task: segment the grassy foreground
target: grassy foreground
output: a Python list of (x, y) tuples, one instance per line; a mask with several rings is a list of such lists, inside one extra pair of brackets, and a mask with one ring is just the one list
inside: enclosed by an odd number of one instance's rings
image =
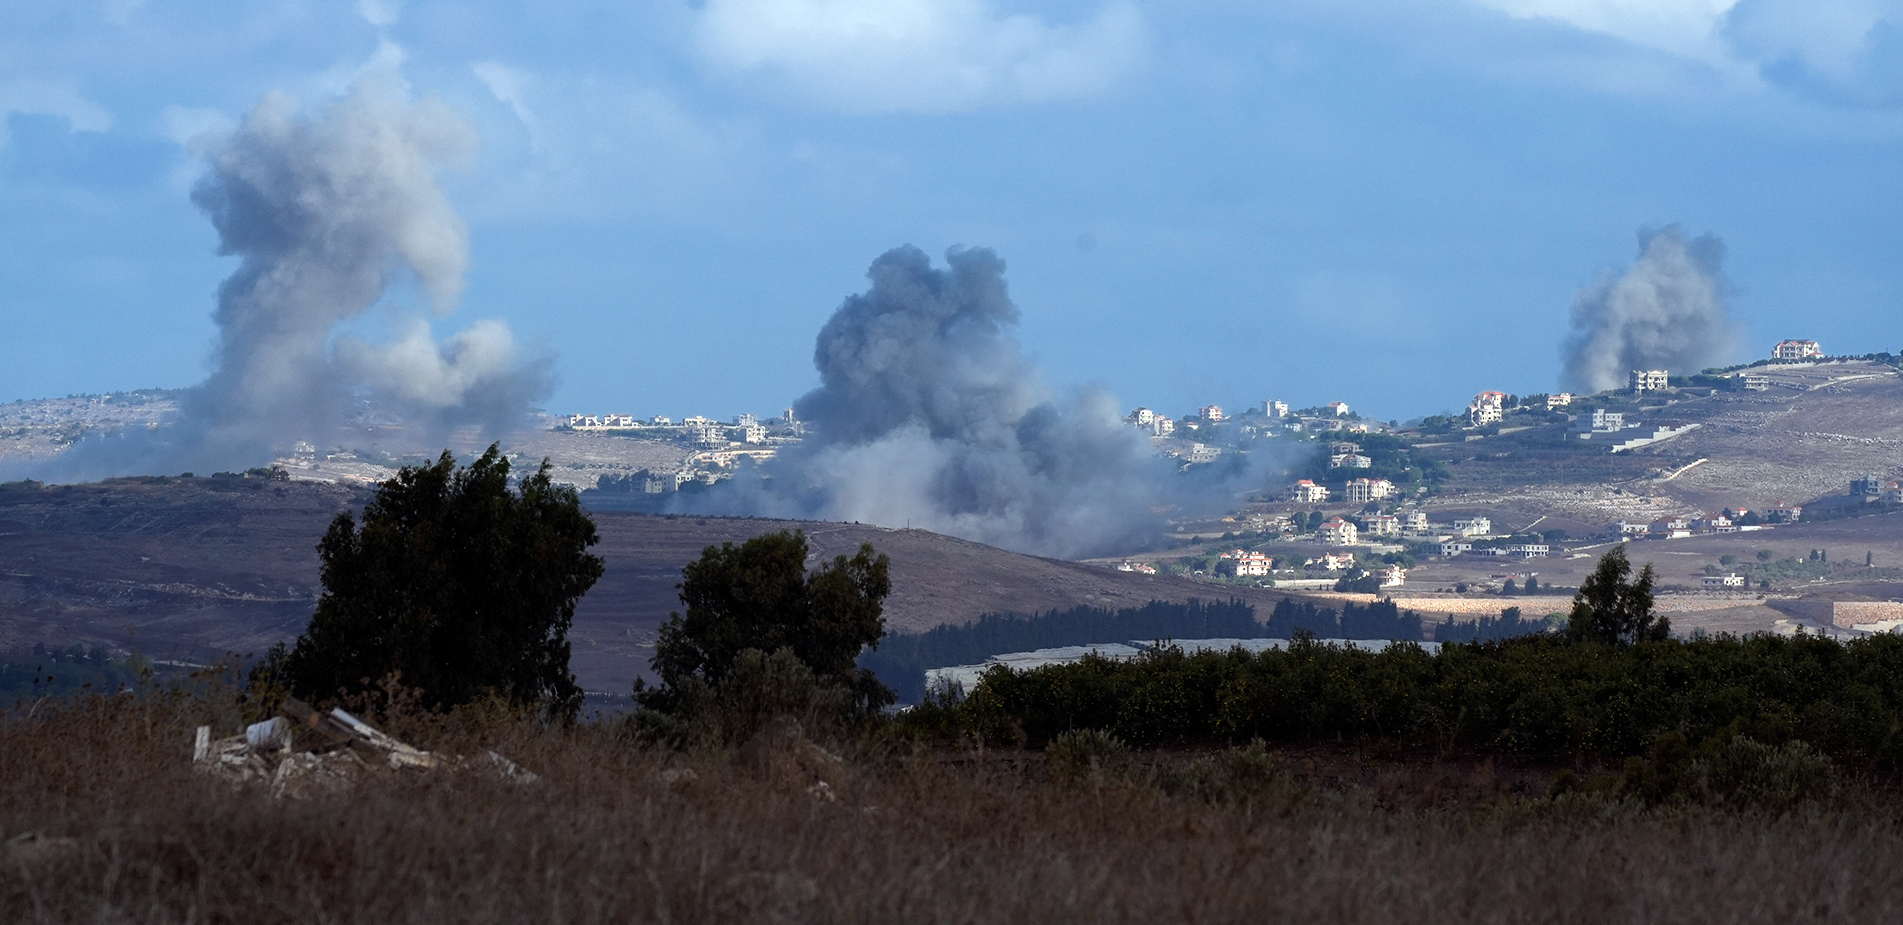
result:
[(290, 801), (194, 774), (189, 763), (192, 726), (222, 718), (201, 700), (121, 697), (73, 701), (0, 720), (0, 918), (10, 922), (976, 922), (980, 921), (1595, 922), (1897, 921), (1903, 914), (1903, 827), (1883, 799), (1832, 802), (1777, 816), (1687, 808), (1649, 810), (1584, 794), (1545, 799), (1546, 772), (1471, 762), (1372, 765), (1354, 752), (1255, 753), (1254, 763), (1161, 752), (1078, 761), (1078, 754), (901, 749), (838, 763), (798, 741), (688, 757), (636, 746), (608, 721), (559, 730), (477, 712), (388, 720), (387, 729), (423, 747), (466, 754), (493, 747), (543, 776), (527, 787), (472, 773), (374, 774), (346, 792)]

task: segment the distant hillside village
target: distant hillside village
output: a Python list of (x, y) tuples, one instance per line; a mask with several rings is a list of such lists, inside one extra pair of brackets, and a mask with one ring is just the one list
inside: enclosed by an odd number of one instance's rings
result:
[[(1436, 523), (1420, 505), (1447, 470), (1422, 450), (1505, 433), (1539, 430), (1563, 435), (1580, 451), (1620, 454), (1674, 439), (1702, 425), (1673, 420), (1668, 408), (1679, 400), (1722, 392), (1761, 392), (1786, 386), (1764, 368), (1862, 360), (1892, 363), (1888, 355), (1833, 359), (1813, 340), (1787, 340), (1774, 345), (1770, 357), (1750, 364), (1680, 377), (1667, 369), (1632, 370), (1625, 388), (1590, 396), (1561, 393), (1518, 396), (1494, 389), (1477, 393), (1462, 416), (1432, 416), (1408, 427), (1363, 420), (1343, 402), (1291, 411), (1286, 403), (1270, 400), (1232, 419), (1214, 405), (1174, 420), (1141, 406), (1125, 417), (1125, 424), (1150, 434), (1159, 450), (1190, 465), (1219, 459), (1226, 449), (1266, 436), (1295, 436), (1318, 444), (1305, 471), (1298, 471), (1280, 492), (1266, 492), (1239, 514), (1223, 519), (1223, 536), (1254, 537), (1250, 546), (1223, 549), (1175, 570), (1194, 577), (1283, 588), (1379, 591), (1404, 586), (1409, 567), (1423, 558), (1488, 557), (1530, 561), (1554, 554), (1560, 542), (1659, 540), (1767, 529), (1805, 519), (1805, 506), (1785, 502), (1754, 511), (1738, 505), (1720, 512), (1610, 522), (1592, 536), (1567, 536), (1564, 530), (1525, 534), (1497, 531), (1488, 516), (1469, 516)], [(1903, 482), (1865, 473), (1852, 479), (1845, 495), (1822, 502), (1823, 508), (1852, 515), (1847, 505), (1903, 509)], [(1749, 583), (1741, 574), (1706, 575), (1700, 586), (1714, 590), (1741, 589)], [(1160, 561), (1129, 559), (1116, 564), (1122, 570), (1157, 573)]]
[[(1426, 559), (1489, 558), (1524, 562), (1563, 552), (1563, 544), (1658, 540), (1767, 529), (1805, 519), (1855, 515), (1854, 507), (1903, 508), (1903, 485), (1878, 473), (1857, 474), (1841, 498), (1797, 503), (1612, 521), (1590, 532), (1497, 530), (1491, 517), (1471, 511), (1439, 520), (1425, 508), (1466, 442), (1522, 432), (1568, 458), (1615, 455), (1671, 441), (1703, 425), (1675, 414), (1675, 405), (1692, 398), (1797, 388), (1776, 374), (1804, 366), (1854, 360), (1894, 363), (1889, 357), (1829, 358), (1815, 340), (1785, 340), (1757, 362), (1684, 376), (1668, 369), (1632, 370), (1625, 387), (1589, 396), (1569, 393), (1517, 395), (1495, 389), (1477, 392), (1462, 414), (1434, 415), (1408, 425), (1366, 419), (1342, 400), (1299, 409), (1272, 398), (1232, 415), (1214, 403), (1176, 417), (1140, 405), (1122, 419), (1187, 474), (1207, 470), (1222, 478), (1249, 471), (1240, 461), (1275, 444), (1267, 458), (1298, 460), (1281, 470), (1286, 481), (1261, 486), (1221, 521), (1199, 522), (1185, 515), (1175, 523), (1177, 541), (1194, 545), (1232, 537), (1247, 543), (1114, 562), (1122, 570), (1151, 573), (1170, 571), (1198, 578), (1285, 588), (1377, 591), (1404, 587), (1410, 569)], [(554, 428), (571, 434), (630, 437), (678, 448), (680, 465), (604, 475), (585, 493), (597, 503), (664, 505), (667, 494), (705, 490), (804, 438), (807, 426), (790, 409), (770, 420), (743, 413), (724, 423), (700, 416), (636, 418), (628, 414), (570, 414)], [(1706, 588), (1735, 589), (1748, 584), (1741, 574), (1707, 575)], [(1516, 577), (1536, 587), (1538, 572), (1519, 572)]]

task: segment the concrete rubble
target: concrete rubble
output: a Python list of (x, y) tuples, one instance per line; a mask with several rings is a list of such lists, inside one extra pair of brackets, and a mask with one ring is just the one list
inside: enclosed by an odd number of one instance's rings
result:
[(512, 783), (531, 784), (540, 778), (494, 751), (485, 750), (479, 758), (469, 759), (421, 750), (384, 733), (340, 708), (321, 713), (296, 699), (287, 699), (276, 717), (248, 726), (242, 735), (213, 740), (210, 726), (198, 726), (192, 760), (197, 771), (236, 783), (261, 783), (268, 786), (273, 797), (300, 798), (348, 789), (365, 775), (377, 772), (475, 770), (490, 773)]

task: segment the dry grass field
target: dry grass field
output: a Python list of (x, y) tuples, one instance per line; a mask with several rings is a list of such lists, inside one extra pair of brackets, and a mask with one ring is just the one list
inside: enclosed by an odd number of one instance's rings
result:
[(346, 791), (294, 801), (194, 774), (189, 761), (192, 725), (218, 716), (200, 701), (93, 699), (6, 718), (0, 734), (0, 913), (9, 922), (269, 923), (278, 922), (1338, 922), (1893, 922), (1903, 915), (1903, 830), (1891, 808), (1821, 809), (1782, 818), (1549, 802), (1539, 796), (1540, 771), (1498, 768), (1490, 762), (1386, 764), (1339, 749), (1316, 756), (1282, 755), (1284, 783), (1250, 798), (1208, 801), (1100, 778), (1062, 783), (1036, 754), (921, 751), (841, 762), (784, 760), (774, 752), (679, 756), (635, 747), (605, 724), (550, 731), (495, 717), (393, 721), (386, 727), (422, 746), (465, 753), (492, 746), (543, 776), (526, 787), (465, 773), (371, 775)]

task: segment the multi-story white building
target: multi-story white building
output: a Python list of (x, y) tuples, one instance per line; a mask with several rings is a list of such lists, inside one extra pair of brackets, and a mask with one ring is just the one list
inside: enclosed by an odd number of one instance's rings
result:
[(1351, 522), (1336, 517), (1324, 522), (1318, 530), (1318, 536), (1325, 544), (1341, 546), (1354, 545), (1358, 542), (1358, 528)]
[(1813, 340), (1785, 340), (1775, 345), (1773, 355), (1775, 359), (1790, 360), (1820, 357), (1824, 355), (1818, 342)]
[(1587, 415), (1580, 416), (1574, 426), (1575, 430), (1581, 433), (1582, 439), (1587, 438), (1595, 434), (1604, 434), (1615, 433), (1625, 428), (1624, 413), (1608, 411), (1602, 408), (1595, 408)]
[(1393, 537), (1399, 535), (1401, 531), (1400, 519), (1390, 515), (1375, 514), (1362, 517), (1362, 532), (1369, 536)]
[(1570, 393), (1549, 394), (1546, 399), (1546, 409), (1550, 411), (1570, 406), (1574, 396)]
[(1214, 405), (1210, 405), (1199, 409), (1198, 416), (1204, 421), (1211, 423), (1219, 423), (1224, 419), (1223, 412), (1220, 406)]
[(1278, 419), (1287, 417), (1289, 412), (1289, 406), (1285, 402), (1270, 400), (1265, 402), (1265, 414), (1272, 419)]
[(1238, 549), (1222, 554), (1220, 558), (1234, 562), (1235, 574), (1239, 577), (1267, 577), (1272, 569), (1273, 560), (1266, 553)]
[(1328, 403), (1325, 407), (1333, 416), (1342, 417), (1348, 416), (1351, 412), (1350, 406), (1345, 402), (1337, 401)]
[(1629, 386), (1633, 392), (1640, 393), (1650, 390), (1661, 390), (1667, 388), (1669, 383), (1669, 375), (1667, 370), (1634, 370), (1630, 372)]
[(1388, 479), (1376, 479), (1358, 478), (1345, 484), (1343, 497), (1346, 502), (1354, 504), (1363, 504), (1386, 499), (1395, 492), (1395, 485)]
[(1485, 391), (1477, 394), (1467, 410), (1470, 423), (1476, 427), (1500, 422), (1504, 416), (1505, 393), (1496, 391)]
[(1491, 533), (1491, 523), (1489, 518), (1483, 517), (1476, 517), (1468, 519), (1458, 519), (1453, 522), (1453, 532), (1464, 537), (1472, 537), (1485, 536)]
[(765, 443), (767, 439), (767, 429), (756, 422), (743, 425), (738, 428), (742, 443), (753, 444)]
[(1399, 587), (1404, 585), (1406, 574), (1406, 569), (1397, 564), (1376, 570), (1376, 574), (1380, 577), (1380, 587)]
[(1320, 485), (1307, 478), (1296, 482), (1292, 488), (1291, 493), (1292, 501), (1314, 503), (1327, 501), (1329, 492), (1326, 486)]
[(1403, 512), (1400, 516), (1402, 528), (1408, 532), (1419, 533), (1428, 531), (1431, 526), (1429, 519), (1424, 511), (1414, 510)]
[(1157, 416), (1150, 408), (1139, 406), (1126, 416), (1125, 423), (1140, 428), (1152, 428)]
[(697, 446), (704, 447), (718, 447), (725, 446), (730, 442), (720, 426), (705, 421), (689, 426), (689, 432)]

